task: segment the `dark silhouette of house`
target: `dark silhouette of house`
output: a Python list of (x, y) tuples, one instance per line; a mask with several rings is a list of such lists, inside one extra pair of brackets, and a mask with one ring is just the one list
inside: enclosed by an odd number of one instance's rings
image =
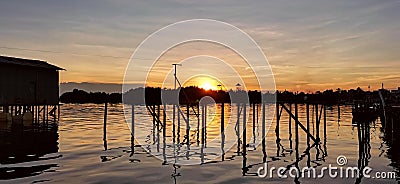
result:
[(39, 123), (40, 121), (45, 122), (51, 117), (55, 117), (57, 107), (59, 103), (59, 71), (64, 69), (48, 63), (44, 61), (11, 57), (5, 56), (0, 56), (0, 106), (2, 110), (0, 116), (0, 121), (4, 121), (9, 122), (10, 116), (14, 125), (15, 122), (24, 119), (30, 120), (33, 122)]

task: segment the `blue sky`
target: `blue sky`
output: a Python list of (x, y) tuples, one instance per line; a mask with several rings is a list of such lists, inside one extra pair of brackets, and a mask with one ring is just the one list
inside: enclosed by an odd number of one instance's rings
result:
[(43, 59), (65, 68), (67, 72), (61, 72), (61, 82), (79, 82), (122, 83), (125, 68), (133, 51), (147, 36), (165, 26), (178, 21), (197, 18), (215, 19), (229, 23), (248, 33), (263, 49), (273, 69), (278, 89), (313, 91), (328, 88), (351, 88), (359, 86), (366, 89), (369, 84), (373, 88), (379, 88), (382, 81), (387, 86), (393, 88), (400, 85), (399, 63), (400, 53), (399, 33), (400, 1), (384, 0), (380, 1), (372, 0), (349, 0), (289, 1), (187, 1), (179, 0), (157, 1), (104, 0), (71, 0), (67, 1), (45, 0), (2, 0), (0, 4), (0, 54), (21, 57)]

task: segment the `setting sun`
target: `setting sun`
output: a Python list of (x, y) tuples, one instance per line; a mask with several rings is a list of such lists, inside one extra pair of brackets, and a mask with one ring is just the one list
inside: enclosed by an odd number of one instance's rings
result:
[(208, 76), (198, 76), (194, 77), (185, 82), (184, 86), (196, 86), (205, 90), (220, 90), (225, 89), (224, 85), (218, 80), (212, 77)]
[(199, 86), (199, 87), (204, 89), (207, 90), (211, 90), (209, 89), (213, 90), (216, 90), (216, 86), (212, 85), (209, 81), (205, 81), (200, 85)]

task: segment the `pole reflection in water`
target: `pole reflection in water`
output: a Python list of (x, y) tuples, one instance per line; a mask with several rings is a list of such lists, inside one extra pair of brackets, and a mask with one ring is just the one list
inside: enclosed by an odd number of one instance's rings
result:
[[(229, 118), (233, 118), (233, 129), (232, 135), (236, 135), (236, 140), (232, 140), (238, 143), (235, 152), (230, 152), (226, 146), (226, 142), (231, 140), (226, 139), (226, 135), (227, 125), (225, 119), (226, 106), (222, 104), (216, 108), (220, 113), (216, 116), (216, 121), (206, 118), (215, 114), (207, 110), (215, 107), (204, 105), (198, 106), (200, 119), (199, 117), (197, 123), (193, 118), (189, 121), (191, 114), (188, 113), (190, 106), (183, 106), (184, 111), (177, 110), (176, 113), (180, 114), (176, 120), (178, 123), (182, 117), (185, 122), (181, 124), (186, 128), (178, 126), (175, 130), (174, 123), (168, 124), (166, 113), (171, 111), (167, 111), (166, 105), (159, 115), (162, 119), (162, 123), (156, 125), (161, 127), (157, 128), (158, 142), (161, 146), (162, 164), (171, 166), (171, 179), (176, 183), (181, 173), (181, 167), (178, 163), (183, 160), (190, 160), (195, 157), (203, 167), (208, 168), (212, 165), (223, 162), (228, 163), (233, 160), (240, 161), (240, 159), (235, 159), (235, 155), (240, 154), (242, 158), (241, 163), (241, 174), (244, 176), (257, 176), (256, 169), (264, 163), (268, 163), (275, 162), (281, 164), (283, 163), (286, 168), (295, 167), (299, 169), (304, 166), (316, 168), (325, 164), (328, 155), (327, 150), (327, 139), (328, 135), (327, 125), (336, 126), (336, 117), (329, 116), (334, 125), (327, 123), (328, 119), (325, 105), (301, 105), (297, 104), (287, 105), (286, 108), (277, 108), (281, 127), (275, 133), (275, 137), (276, 149), (279, 150), (276, 157), (268, 157), (267, 151), (268, 145), (267, 140), (259, 139), (267, 136), (266, 118), (268, 119), (265, 109), (267, 104), (260, 104), (261, 137), (257, 132), (259, 127), (256, 123), (258, 118), (258, 107), (254, 105), (238, 104), (234, 106), (233, 111), (239, 113), (234, 116), (228, 114)], [(371, 156), (369, 152), (370, 147), (369, 142), (369, 124), (359, 124), (357, 128), (359, 140), (359, 155), (358, 166), (361, 170), (368, 165)], [(216, 152), (210, 152), (210, 148), (215, 148), (215, 145), (207, 146), (207, 139), (211, 140), (215, 129), (212, 124), (217, 122), (220, 136)], [(180, 128), (185, 131), (184, 140), (174, 142), (174, 138)], [(182, 154), (178, 151), (174, 151), (172, 156), (167, 150), (176, 146), (181, 146)], [(261, 144), (261, 149), (248, 149), (257, 143), (253, 137), (257, 137)], [(221, 158), (218, 161), (209, 159), (211, 154), (220, 154)], [(292, 161), (284, 152), (294, 152)], [(300, 183), (301, 177), (294, 177), (294, 183)], [(134, 142), (132, 141), (132, 151), (131, 155), (135, 153), (134, 146)], [(315, 124), (311, 125), (311, 118), (315, 119)], [(275, 148), (268, 147), (272, 152), (276, 151)], [(286, 115), (294, 108), (292, 115)], [(173, 156), (176, 162), (170, 162)], [(286, 143), (289, 149), (283, 148)], [(132, 137), (136, 134), (133, 129)], [(284, 137), (289, 137), (289, 139), (280, 139)], [(199, 143), (199, 147), (195, 147), (196, 143)], [(199, 129), (195, 129), (198, 123)], [(357, 182), (362, 180), (358, 177)], [(332, 111), (329, 115), (336, 113)], [(207, 127), (210, 132), (207, 134)], [(257, 153), (262, 153), (257, 157)], [(192, 126), (194, 129), (187, 128)], [(192, 135), (192, 141), (189, 139)], [(281, 112), (285, 109), (285, 113)], [(249, 135), (253, 135), (250, 139)], [(314, 133), (311, 132), (315, 129)]]
[[(371, 158), (370, 149), (371, 151), (370, 140), (370, 122), (361, 122), (357, 123), (357, 131), (359, 147), (358, 164), (357, 164), (360, 171), (362, 171), (367, 165), (368, 167), (369, 159)], [(361, 180), (363, 176), (362, 173), (359, 173), (359, 175), (357, 179), (356, 178), (356, 183), (361, 183)]]

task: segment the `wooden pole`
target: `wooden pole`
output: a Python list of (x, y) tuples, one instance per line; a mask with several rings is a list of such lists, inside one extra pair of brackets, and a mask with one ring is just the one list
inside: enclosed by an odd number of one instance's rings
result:
[(134, 105), (132, 105), (131, 108), (132, 108), (131, 123), (131, 149), (132, 153), (131, 155), (135, 154), (134, 153), (134, 149), (135, 143), (134, 144), (135, 136), (135, 126), (134, 128), (135, 120), (135, 116)]
[(163, 124), (162, 126), (163, 132), (162, 136), (163, 134), (163, 155), (164, 163), (162, 164), (166, 164), (167, 163), (166, 148), (166, 109), (163, 109)]
[(152, 116), (153, 126), (156, 124), (156, 120), (155, 115), (156, 117), (156, 112), (155, 105), (151, 105), (153, 106), (150, 106)]
[(241, 143), (240, 138), (240, 105), (241, 107), (240, 103), (237, 103), (237, 120), (236, 125), (237, 131), (236, 129), (237, 139), (237, 153), (239, 157), (240, 154), (240, 141)]
[(255, 124), (256, 120), (256, 110), (255, 112), (256, 108), (255, 105), (257, 104), (253, 103), (253, 119), (252, 117), (253, 121), (253, 126), (252, 130), (253, 134), (253, 142), (255, 146), (256, 136), (255, 134), (256, 128)]
[(202, 118), (202, 129), (201, 142), (202, 146), (204, 145), (205, 141), (205, 132), (206, 120), (205, 116), (206, 118), (205, 113), (205, 105), (202, 105), (202, 114), (201, 112)]
[(199, 145), (200, 141), (199, 142), (200, 127), (200, 108), (198, 103), (197, 106), (197, 114), (198, 112), (197, 119), (197, 145)]
[[(306, 116), (307, 122), (307, 130), (309, 133), (310, 129), (310, 120), (309, 107), (309, 103), (306, 103), (306, 114), (307, 118)], [(307, 135), (307, 144), (309, 148), (310, 145), (310, 137), (308, 133)]]
[(134, 105), (132, 105), (132, 110), (131, 125), (131, 129), (132, 137), (134, 137), (135, 133), (134, 125), (135, 123), (135, 114)]
[(46, 110), (46, 105), (44, 105), (43, 108), (43, 124), (45, 124), (45, 120)]
[(60, 104), (58, 104), (58, 121), (60, 121), (60, 115), (61, 113)]
[(190, 125), (189, 121), (190, 117), (190, 106), (188, 102), (186, 110), (187, 112), (186, 127), (186, 133), (187, 145), (191, 144), (190, 143)]
[(326, 131), (327, 122), (326, 109), (326, 105), (324, 105), (324, 138), (326, 141), (327, 129)]
[(224, 110), (224, 103), (222, 103), (221, 106), (221, 136), (224, 132), (224, 127), (225, 129), (224, 124), (224, 117), (225, 119)]
[[(177, 131), (177, 142), (178, 144), (182, 143), (180, 141), (180, 128), (181, 130), (180, 119), (181, 119), (180, 116), (180, 109), (181, 111), (180, 106), (178, 103), (177, 108), (177, 128), (178, 126)], [(178, 148), (179, 150), (179, 147)]]
[(36, 108), (36, 123), (39, 124), (40, 122), (39, 118), (40, 114), (40, 112), (39, 108), (40, 110), (39, 105), (37, 105)]
[(48, 113), (49, 115), (48, 109), (48, 105), (45, 105), (45, 109), (46, 121), (46, 127), (48, 124)]
[(204, 128), (203, 126), (204, 132), (204, 144), (206, 148), (207, 145), (207, 105), (204, 105)]
[(320, 130), (319, 132), (320, 128), (320, 123), (319, 112), (319, 108), (318, 104), (315, 104), (316, 110), (316, 139), (319, 140), (320, 138)]
[[(292, 140), (292, 119), (289, 115), (289, 129), (288, 127), (289, 131), (289, 139), (290, 149), (293, 149)], [(290, 114), (292, 111), (292, 105), (290, 102), (289, 106)]]
[(246, 125), (247, 125), (246, 108), (247, 104), (245, 102), (243, 105), (243, 139), (242, 150), (243, 162), (243, 166), (242, 173), (244, 176), (247, 172), (247, 152), (246, 154), (247, 148), (246, 149), (247, 144), (247, 140)]
[(157, 107), (157, 118), (160, 122), (161, 118), (159, 117), (161, 117), (160, 110), (160, 104), (158, 104)]
[[(160, 152), (160, 142), (161, 142), (160, 138), (160, 134), (161, 128), (160, 130), (161, 123), (159, 122), (156, 123), (157, 139), (156, 138), (157, 142), (157, 147), (156, 145), (157, 152)], [(153, 105), (154, 109), (153, 107), (153, 122), (156, 114), (156, 112), (155, 105)]]
[(107, 103), (106, 101), (104, 108), (104, 118), (103, 131), (103, 135), (104, 147), (106, 151), (107, 149), (107, 135), (106, 131), (107, 133), (107, 128), (106, 123), (107, 125), (106, 121), (107, 123)]
[(280, 118), (280, 107), (279, 103), (276, 103), (276, 127), (275, 131), (277, 139), (278, 140), (280, 140), (279, 134)]
[(263, 163), (266, 163), (267, 156), (266, 153), (266, 131), (265, 122), (266, 114), (265, 110), (266, 111), (265, 103), (263, 100), (262, 105), (262, 143), (263, 159)]
[(202, 105), (201, 109), (202, 113), (201, 111), (202, 126), (201, 143), (200, 156), (201, 160), (201, 164), (205, 163), (204, 162), (204, 145), (205, 139), (204, 141), (205, 133), (205, 123), (206, 125), (205, 120), (205, 109), (204, 105)]
[(221, 158), (223, 162), (224, 161), (225, 153), (224, 149), (225, 139), (224, 121), (225, 117), (224, 112), (224, 103), (222, 103), (221, 106), (221, 150), (222, 154)]
[(314, 142), (318, 142), (317, 139), (316, 140), (312, 134), (311, 136), (311, 133), (307, 131), (306, 127), (303, 125), (301, 123), (295, 115), (291, 114), (288, 108), (283, 104), (282, 103), (283, 110), (284, 108), (286, 112), (287, 111), (289, 114), (295, 121), (296, 122), (295, 125), (297, 124), (307, 135), (308, 133), (310, 137)]
[[(296, 157), (296, 165), (298, 168), (299, 154), (298, 152), (299, 148), (299, 135), (298, 128), (299, 130), (299, 125), (298, 121), (296, 121), (295, 121), (295, 139), (296, 145), (295, 143)], [(298, 106), (296, 102), (295, 104), (295, 116), (296, 120), (298, 120)]]

